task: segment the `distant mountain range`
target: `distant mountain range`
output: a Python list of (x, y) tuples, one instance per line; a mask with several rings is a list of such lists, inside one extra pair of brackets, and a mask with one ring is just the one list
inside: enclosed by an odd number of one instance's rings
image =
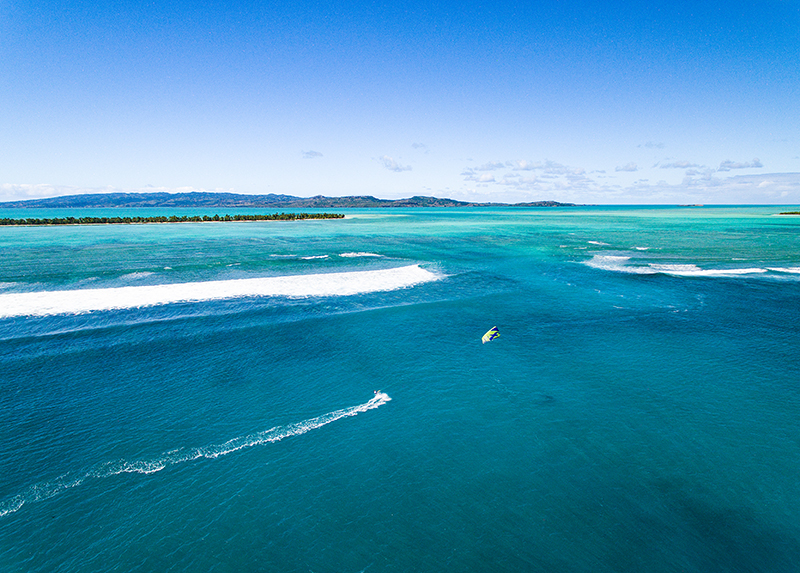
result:
[(257, 195), (199, 192), (170, 194), (172, 193), (114, 193), (86, 194), (0, 203), (0, 208), (96, 208), (167, 207), (230, 207), (253, 208), (358, 208), (385, 207), (470, 207), (503, 206), (546, 207), (573, 206), (575, 204), (544, 201), (512, 204), (494, 203), (474, 203), (434, 197), (416, 196), (408, 199), (384, 200), (369, 196), (330, 197), (318, 196), (307, 198), (278, 194)]

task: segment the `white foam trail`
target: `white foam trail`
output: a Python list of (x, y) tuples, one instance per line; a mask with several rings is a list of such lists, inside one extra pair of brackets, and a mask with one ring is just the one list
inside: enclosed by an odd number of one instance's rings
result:
[(411, 265), (392, 269), (229, 280), (143, 286), (0, 294), (0, 318), (23, 316), (41, 316), (144, 307), (182, 302), (198, 302), (256, 296), (309, 297), (314, 296), (347, 296), (366, 293), (395, 290), (437, 280), (442, 277), (416, 265)]
[(327, 259), (329, 255), (317, 255), (313, 256), (307, 256), (301, 257), (302, 260), (306, 260), (323, 259)]
[(371, 257), (383, 257), (383, 255), (367, 252), (348, 252), (346, 253), (342, 253), (338, 256), (346, 258)]
[(601, 246), (609, 246), (609, 244), (604, 242), (596, 241), (588, 241), (589, 245), (590, 244)]
[(781, 273), (800, 274), (800, 267), (777, 267), (775, 268), (768, 268), (768, 270), (775, 272)]
[(166, 467), (201, 458), (214, 459), (242, 449), (280, 441), (288, 437), (301, 435), (346, 417), (351, 417), (383, 405), (391, 401), (391, 397), (382, 392), (377, 392), (373, 398), (366, 403), (328, 413), (318, 417), (236, 438), (220, 444), (214, 444), (200, 448), (180, 448), (166, 452), (154, 458), (133, 461), (119, 460), (99, 464), (84, 472), (64, 475), (49, 481), (39, 483), (29, 487), (23, 492), (0, 503), (0, 518), (17, 511), (26, 503), (49, 499), (68, 489), (79, 486), (91, 478), (105, 478), (125, 473), (151, 474), (162, 470)]

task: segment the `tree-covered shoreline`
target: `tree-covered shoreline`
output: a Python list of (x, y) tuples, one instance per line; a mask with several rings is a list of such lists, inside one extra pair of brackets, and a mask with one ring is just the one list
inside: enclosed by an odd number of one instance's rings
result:
[(44, 218), (28, 218), (18, 219), (6, 218), (0, 219), (0, 225), (13, 226), (76, 225), (123, 224), (170, 223), (203, 222), (228, 222), (251, 221), (290, 221), (316, 219), (339, 219), (344, 218), (344, 214), (330, 213), (277, 213), (264, 215), (253, 215), (175, 216), (156, 216), (144, 217), (140, 216), (126, 217), (66, 217)]

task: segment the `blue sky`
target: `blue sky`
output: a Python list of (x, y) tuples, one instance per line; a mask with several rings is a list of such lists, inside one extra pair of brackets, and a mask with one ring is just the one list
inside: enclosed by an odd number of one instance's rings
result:
[(675, 203), (800, 203), (800, 0), (677, 2), (574, 2), (492, 3), (352, 2), (72, 2), (0, 0), (0, 200), (106, 191), (194, 190), (394, 198), (428, 195), (466, 200), (511, 202), (545, 200), (608, 204)]

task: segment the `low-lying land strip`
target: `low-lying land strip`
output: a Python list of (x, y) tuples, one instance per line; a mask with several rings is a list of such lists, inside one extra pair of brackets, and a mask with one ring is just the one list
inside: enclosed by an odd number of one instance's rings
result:
[(312, 219), (339, 219), (344, 218), (344, 214), (328, 213), (276, 213), (278, 214), (254, 215), (174, 216), (159, 216), (143, 217), (139, 216), (129, 217), (67, 217), (45, 218), (30, 218), (16, 219), (6, 218), (0, 219), (0, 225), (75, 225), (163, 223), (204, 222), (253, 221), (290, 221)]

